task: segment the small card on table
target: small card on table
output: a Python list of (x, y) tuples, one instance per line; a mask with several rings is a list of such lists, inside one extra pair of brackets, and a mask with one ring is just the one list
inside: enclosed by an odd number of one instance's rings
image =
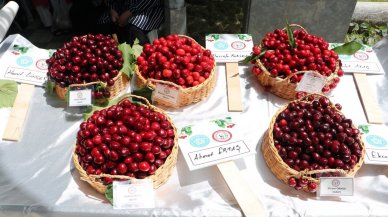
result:
[(387, 133), (388, 131), (388, 127), (384, 125), (370, 124), (366, 124), (357, 126), (362, 134), (362, 139), (364, 143), (366, 152), (365, 160), (365, 164), (388, 165), (388, 137)]
[(245, 142), (241, 133), (241, 126), (230, 117), (217, 119), (208, 121), (204, 121), (199, 123), (183, 127), (180, 130), (179, 140), (180, 148), (182, 152), (190, 170), (198, 169), (214, 165), (219, 163), (237, 159), (255, 153)]
[(318, 194), (320, 196), (353, 196), (354, 188), (354, 178), (352, 177), (320, 177), (320, 182)]
[(154, 193), (153, 184), (152, 180), (148, 179), (135, 179), (137, 180), (117, 181), (113, 181), (113, 209), (132, 209), (147, 208), (151, 208), (149, 209), (155, 208), (155, 198)]

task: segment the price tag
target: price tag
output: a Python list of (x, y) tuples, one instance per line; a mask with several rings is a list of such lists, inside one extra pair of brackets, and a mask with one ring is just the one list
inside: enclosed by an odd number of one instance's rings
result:
[(321, 93), (326, 81), (325, 77), (318, 73), (313, 71), (309, 71), (307, 72), (306, 72), (301, 80), (298, 84), (296, 88), (296, 91), (300, 91), (310, 93)]
[(353, 196), (354, 188), (354, 181), (353, 177), (321, 177), (320, 179), (320, 183), (318, 191), (318, 196)]
[(139, 179), (141, 180), (113, 181), (113, 209), (131, 209), (148, 208), (150, 209), (155, 208), (155, 202), (153, 185), (152, 180), (148, 179)]
[(88, 106), (92, 104), (91, 89), (84, 89), (80, 90), (70, 90), (69, 93), (69, 107), (86, 106)]
[(155, 89), (153, 93), (153, 97), (155, 101), (163, 101), (173, 105), (176, 105), (178, 101), (179, 97), (179, 90), (178, 88), (167, 84), (157, 83)]

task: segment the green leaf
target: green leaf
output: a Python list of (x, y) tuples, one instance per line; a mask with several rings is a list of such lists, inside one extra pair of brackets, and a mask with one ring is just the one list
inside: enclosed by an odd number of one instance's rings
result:
[(141, 55), (142, 51), (143, 51), (143, 47), (139, 44), (139, 40), (136, 38), (132, 47), (133, 53), (134, 54), (136, 58)]
[(154, 90), (147, 86), (146, 86), (142, 88), (137, 90), (132, 91), (132, 94), (135, 95), (141, 96), (145, 98), (152, 104), (153, 104), (152, 95), (152, 93)]
[(17, 82), (8, 80), (0, 80), (0, 108), (5, 107), (12, 107), (16, 97), (18, 90)]
[(112, 205), (113, 203), (113, 188), (112, 184), (111, 184), (107, 186), (105, 192), (105, 196), (109, 201)]
[(255, 56), (255, 54), (254, 56), (252, 52), (252, 55), (248, 56), (242, 60), (238, 62), (244, 64), (250, 63), (253, 59), (254, 60), (258, 59), (264, 55), (267, 50), (266, 48), (262, 48), (261, 52), (260, 54)]
[(55, 83), (53, 82), (49, 79), (48, 79), (45, 84), (45, 88), (46, 92), (50, 95), (53, 95), (54, 91)]
[(365, 134), (369, 133), (369, 125), (360, 125), (357, 127), (363, 131), (364, 134), (365, 132)]
[(125, 74), (130, 78), (132, 77), (132, 71), (130, 70), (131, 56), (132, 49), (131, 49), (130, 45), (126, 44), (127, 43), (123, 43), (117, 46), (122, 53), (123, 61), (123, 65), (122, 69), (120, 69), (121, 72)]
[(183, 131), (186, 135), (190, 136), (192, 134), (192, 130), (191, 125), (189, 126), (183, 127), (181, 130), (182, 133)]
[(226, 123), (225, 120), (220, 119), (218, 120), (213, 121), (219, 126), (219, 127), (224, 128), (226, 127)]
[(360, 49), (363, 45), (358, 42), (354, 41), (350, 41), (352, 42), (344, 43), (344, 44), (333, 49), (337, 54), (342, 55), (351, 55), (353, 54)]
[(288, 20), (286, 20), (286, 30), (288, 37), (290, 46), (293, 48), (296, 48), (296, 45), (295, 38), (294, 38), (292, 30), (288, 22)]

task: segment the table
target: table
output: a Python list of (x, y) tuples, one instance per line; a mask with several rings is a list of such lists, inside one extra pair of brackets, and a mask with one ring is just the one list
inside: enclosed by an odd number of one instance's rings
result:
[[(215, 166), (190, 172), (180, 152), (176, 167), (168, 182), (155, 191), (156, 208), (152, 210), (114, 210), (106, 200), (86, 183), (80, 180), (71, 160), (72, 151), (81, 117), (65, 113), (66, 104), (53, 96), (47, 95), (43, 88), (36, 87), (26, 122), (23, 136), (19, 142), (0, 141), (0, 216), (216, 216), (235, 217), (242, 216), (240, 209)], [(178, 109), (166, 109), (178, 128), (198, 120), (234, 114), (247, 126), (243, 133), (247, 144), (258, 153), (235, 161), (244, 179), (271, 216), (388, 216), (388, 166), (363, 165), (355, 177), (355, 196), (344, 198), (317, 198), (311, 194), (294, 190), (277, 179), (266, 165), (260, 151), (262, 137), (275, 111), (287, 102), (265, 91), (251, 74), (249, 66), (240, 66), (241, 88), (244, 101), (244, 113), (228, 113), (225, 82), (225, 66), (217, 65), (217, 85), (210, 96), (205, 100), (193, 105)], [(330, 97), (332, 101), (342, 103), (343, 113), (357, 123), (365, 123), (366, 119), (351, 75), (345, 75)], [(368, 77), (369, 81), (376, 96), (383, 114), (384, 123), (388, 124), (388, 74)], [(380, 48), (376, 50), (386, 71), (388, 72), (388, 39), (384, 40)], [(10, 109), (0, 109), (0, 131), (2, 134)]]

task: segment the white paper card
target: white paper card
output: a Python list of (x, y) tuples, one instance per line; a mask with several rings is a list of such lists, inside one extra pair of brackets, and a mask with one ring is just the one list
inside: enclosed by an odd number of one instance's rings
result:
[[(48, 59), (53, 51), (42, 49), (36, 47), (30, 42), (26, 39), (20, 35), (14, 35), (6, 37), (5, 41), (15, 38), (10, 45), (1, 57), (0, 62), (0, 79), (6, 79), (34, 85), (43, 86), (47, 78), (47, 68), (46, 59)], [(6, 43), (1, 44), (6, 47), (7, 43)]]
[(324, 86), (326, 82), (326, 78), (320, 74), (316, 72), (312, 71), (307, 71), (309, 72), (304, 73), (303, 77), (299, 83), (297, 84), (296, 91), (300, 91), (310, 93), (321, 93)]
[(366, 152), (365, 160), (365, 164), (388, 165), (388, 137), (387, 133), (388, 131), (388, 127), (384, 125), (378, 125), (367, 124), (363, 125), (359, 125), (358, 127), (362, 133), (362, 139), (364, 143)]
[(73, 90), (69, 91), (69, 107), (86, 106), (88, 106), (92, 104), (91, 89), (85, 89), (81, 90)]
[(243, 59), (251, 54), (253, 46), (252, 36), (249, 34), (210, 34), (206, 36), (206, 48), (211, 50), (216, 62), (237, 62)]
[[(376, 74), (384, 74), (384, 70), (378, 59), (376, 54), (371, 47), (365, 45), (364, 44), (362, 48), (352, 55), (339, 55), (340, 60), (341, 58), (342, 66), (342, 70), (347, 73), (355, 73)], [(330, 47), (331, 49), (341, 45), (344, 43), (330, 43)]]
[(214, 165), (220, 163), (240, 158), (255, 153), (255, 150), (251, 150), (247, 145), (244, 140), (241, 133), (244, 127), (240, 125), (230, 117), (226, 117), (209, 121), (204, 121), (194, 125), (185, 126), (180, 129), (179, 142), (180, 148), (190, 170), (198, 169)]
[(318, 196), (353, 196), (354, 188), (354, 181), (353, 177), (320, 177), (320, 183), (318, 191)]
[(137, 179), (139, 180), (117, 181), (113, 181), (113, 209), (137, 209), (146, 208), (150, 209), (155, 208), (155, 199), (153, 185), (152, 180), (148, 179)]
[(159, 101), (166, 102), (169, 104), (176, 105), (178, 101), (179, 97), (179, 89), (176, 87), (170, 85), (159, 83), (158, 82), (154, 85), (156, 86), (154, 91), (153, 94), (153, 98), (155, 101)]

